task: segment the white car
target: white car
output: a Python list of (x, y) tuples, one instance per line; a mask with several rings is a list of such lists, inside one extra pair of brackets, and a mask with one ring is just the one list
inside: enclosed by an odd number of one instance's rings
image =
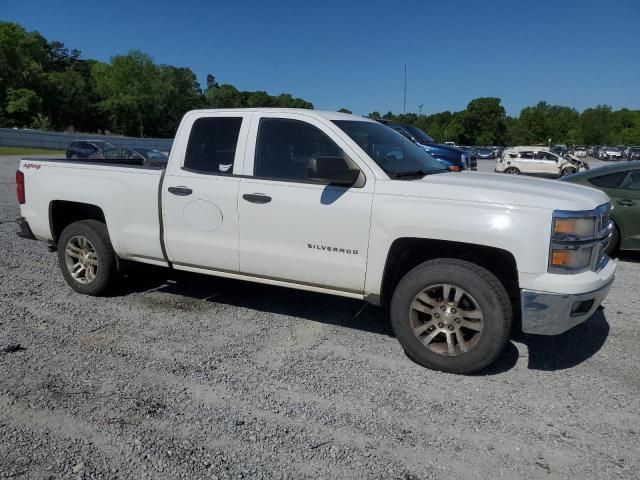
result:
[(620, 159), (623, 157), (623, 153), (618, 147), (612, 146), (605, 146), (600, 149), (600, 153), (599, 157), (601, 160)]
[(609, 198), (602, 191), (571, 184), (485, 174), (450, 172), (421, 148), (377, 121), (343, 113), (288, 109), (195, 110), (185, 115), (177, 132), (166, 168), (53, 159), (23, 159), (16, 175), (22, 237), (45, 241), (57, 254), (62, 275), (74, 291), (89, 295), (102, 295), (118, 278), (118, 267), (129, 260), (174, 269), (343, 296), (387, 307), (397, 339), (410, 357), (424, 366), (450, 372), (471, 372), (490, 365), (502, 351), (516, 322), (528, 333), (557, 335), (588, 319), (609, 292), (617, 265), (605, 253), (611, 231)]
[(575, 156), (577, 158), (586, 158), (587, 154), (587, 149), (584, 147), (578, 147), (573, 150), (573, 156)]
[(588, 168), (588, 164), (570, 155), (560, 156), (552, 152), (547, 147), (531, 146), (519, 146), (505, 149), (500, 157), (496, 162), (495, 172), (515, 175), (524, 174), (534, 176), (553, 178), (569, 175)]

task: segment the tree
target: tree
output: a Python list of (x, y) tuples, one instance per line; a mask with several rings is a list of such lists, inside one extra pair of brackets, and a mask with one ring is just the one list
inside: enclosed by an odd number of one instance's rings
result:
[(237, 108), (242, 107), (242, 96), (235, 86), (228, 84), (224, 84), (205, 90), (205, 95), (208, 105), (212, 108)]
[(350, 110), (345, 108), (341, 108), (337, 111), (341, 113), (346, 113), (350, 114), (354, 113)]
[(499, 98), (486, 97), (472, 100), (468, 105), (462, 116), (461, 122), (463, 129), (462, 139), (466, 144), (489, 145), (496, 145), (503, 144), (506, 140), (507, 133), (506, 122), (506, 114)]
[(159, 102), (162, 91), (162, 81), (157, 67), (148, 55), (138, 51), (132, 51), (127, 54), (113, 57), (110, 64), (95, 64), (92, 71), (97, 93), (104, 99), (97, 104), (108, 117), (110, 129), (130, 135), (137, 135), (142, 136), (155, 134), (154, 121), (158, 118)]

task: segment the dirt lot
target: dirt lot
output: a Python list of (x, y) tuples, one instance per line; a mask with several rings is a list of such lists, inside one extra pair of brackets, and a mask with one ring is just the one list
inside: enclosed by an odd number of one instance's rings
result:
[[(588, 321), (559, 337), (520, 337), (512, 341), (496, 365), (477, 376), (455, 376), (426, 370), (409, 361), (392, 335), (384, 312), (356, 301), (220, 279), (145, 269), (128, 279), (113, 297), (97, 299), (78, 295), (65, 285), (54, 256), (41, 243), (18, 239), (14, 222), (0, 224), (0, 348), (19, 343), (21, 350), (0, 354), (0, 478), (165, 478), (416, 479), (439, 478), (637, 478), (640, 467), (640, 297), (640, 256), (620, 261), (618, 278), (603, 308)], [(12, 220), (19, 214), (14, 191), (15, 158), (0, 158), (0, 221)]]

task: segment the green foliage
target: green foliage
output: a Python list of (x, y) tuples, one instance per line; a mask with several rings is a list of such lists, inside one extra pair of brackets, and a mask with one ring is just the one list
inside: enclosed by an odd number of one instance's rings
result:
[(345, 108), (342, 108), (338, 110), (338, 112), (343, 113), (351, 114), (354, 113), (350, 110)]

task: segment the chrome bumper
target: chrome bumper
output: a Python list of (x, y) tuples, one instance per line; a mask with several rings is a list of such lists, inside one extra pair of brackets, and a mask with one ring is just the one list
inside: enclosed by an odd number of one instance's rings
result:
[(613, 283), (613, 278), (608, 283), (599, 289), (591, 292), (580, 294), (556, 294), (523, 289), (521, 293), (522, 329), (524, 333), (544, 335), (558, 335), (583, 322), (590, 318), (607, 295)]

